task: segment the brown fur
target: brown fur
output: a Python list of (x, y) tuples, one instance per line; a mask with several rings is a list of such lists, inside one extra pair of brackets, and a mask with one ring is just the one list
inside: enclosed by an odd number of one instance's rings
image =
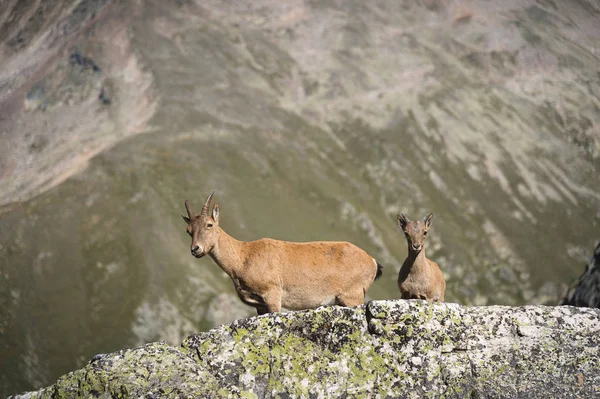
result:
[(400, 270), (398, 280), (398, 285), (403, 299), (424, 299), (430, 301), (444, 301), (446, 283), (442, 271), (436, 263), (426, 257), (425, 252), (424, 244), (428, 229), (431, 225), (432, 214), (431, 213), (424, 218), (418, 221), (410, 221), (404, 214), (398, 215), (398, 222), (406, 237), (408, 244), (408, 256), (404, 262)]
[(201, 257), (207, 254), (226, 272), (233, 281), (238, 295), (243, 302), (257, 309), (258, 314), (280, 311), (282, 307), (292, 310), (315, 308), (322, 305), (335, 304), (346, 306), (354, 306), (363, 304), (365, 295), (371, 284), (381, 273), (381, 266), (363, 250), (348, 242), (313, 242), (299, 243), (268, 239), (246, 242), (236, 240), (219, 227), (219, 206), (215, 203), (211, 216), (209, 213), (211, 194), (207, 199), (200, 215), (194, 216), (186, 200), (188, 216), (183, 218), (188, 224), (187, 232), (192, 238), (191, 250), (194, 256)]

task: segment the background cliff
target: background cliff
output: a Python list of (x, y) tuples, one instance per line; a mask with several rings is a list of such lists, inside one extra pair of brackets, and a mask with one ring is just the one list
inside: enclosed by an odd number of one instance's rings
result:
[(366, 4), (362, 1), (222, 2), (218, 1), (100, 0), (9, 0), (0, 2), (0, 359), (0, 396), (49, 384), (63, 373), (83, 365), (91, 355), (160, 339), (174, 345), (190, 334), (252, 313), (234, 295), (231, 283), (209, 259), (192, 259), (180, 215), (186, 198), (198, 205), (215, 188), (223, 227), (236, 238), (250, 240), (265, 236), (291, 240), (349, 240), (364, 248), (387, 268), (368, 295), (376, 299), (399, 297), (395, 280), (407, 247), (394, 222), (398, 210), (414, 218), (435, 213), (426, 253), (440, 264), (448, 281), (447, 300), (467, 304), (556, 303), (570, 281), (576, 278), (596, 241), (600, 220), (600, 62), (600, 6), (594, 1), (392, 1)]
[(565, 296), (561, 301), (561, 305), (568, 305), (582, 307), (591, 307), (600, 308), (600, 241), (595, 249), (594, 253), (582, 274), (576, 282), (570, 287)]

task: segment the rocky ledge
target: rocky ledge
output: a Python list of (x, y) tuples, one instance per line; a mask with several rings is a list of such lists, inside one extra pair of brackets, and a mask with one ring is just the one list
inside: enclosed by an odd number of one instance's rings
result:
[(332, 398), (340, 397), (407, 398), (438, 397), (455, 398), (549, 398), (598, 397), (600, 389), (600, 311), (596, 309), (534, 306), (520, 307), (465, 307), (455, 304), (430, 304), (423, 301), (374, 301), (358, 308), (324, 307), (310, 311), (274, 314), (240, 320), (188, 338), (178, 348), (159, 342), (106, 355), (97, 355), (83, 368), (63, 376), (53, 386), (14, 397), (21, 398), (126, 397), (239, 397), (250, 398), (299, 397)]

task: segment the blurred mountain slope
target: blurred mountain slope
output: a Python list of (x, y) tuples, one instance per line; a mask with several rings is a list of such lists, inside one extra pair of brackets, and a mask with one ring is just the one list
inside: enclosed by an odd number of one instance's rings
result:
[(370, 298), (398, 298), (395, 279), (406, 252), (405, 240), (396, 227), (395, 216), (400, 210), (413, 219), (435, 213), (426, 254), (440, 264), (448, 280), (447, 299), (465, 304), (555, 303), (579, 270), (570, 266), (586, 259), (600, 225), (600, 56), (600, 7), (594, 1), (411, 1), (366, 3), (358, 1), (246, 2), (135, 0), (131, 1), (12, 1), (0, 4), (0, 140), (0, 326), (0, 355), (7, 360), (0, 368), (0, 395), (40, 387), (64, 372), (81, 366), (91, 355), (160, 338), (175, 344), (188, 334), (253, 313), (234, 295), (231, 282), (210, 259), (192, 259), (180, 214), (187, 198), (197, 210), (210, 191), (217, 190), (223, 228), (238, 239), (349, 240), (366, 249), (385, 266), (384, 276), (369, 291)]

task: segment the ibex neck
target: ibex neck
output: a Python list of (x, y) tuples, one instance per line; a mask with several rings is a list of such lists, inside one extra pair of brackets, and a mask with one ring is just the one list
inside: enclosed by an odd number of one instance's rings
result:
[(228, 235), (224, 230), (218, 227), (219, 233), (217, 242), (209, 254), (216, 263), (222, 269), (231, 277), (237, 273), (235, 272), (242, 267), (242, 258), (241, 249), (243, 243)]
[(425, 255), (425, 249), (423, 248), (419, 251), (414, 251), (409, 245), (408, 253), (407, 262), (410, 267), (418, 267), (426, 265), (427, 261), (427, 259)]

